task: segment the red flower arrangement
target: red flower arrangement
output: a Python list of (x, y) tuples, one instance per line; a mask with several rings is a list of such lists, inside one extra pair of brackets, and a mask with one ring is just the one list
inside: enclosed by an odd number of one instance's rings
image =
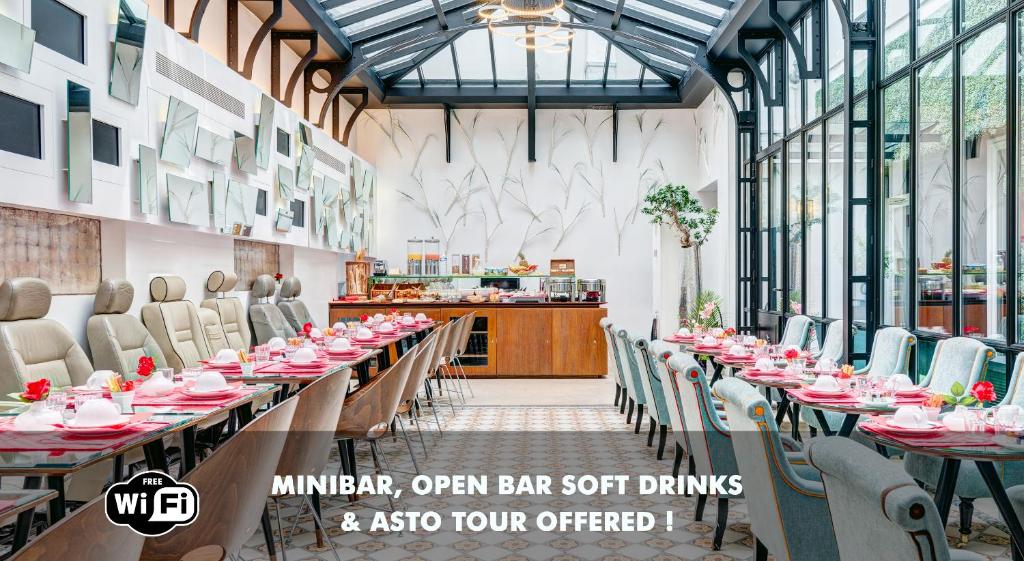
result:
[(313, 328), (313, 327), (312, 323), (308, 322), (306, 322), (303, 326), (302, 330), (304, 334), (308, 336), (311, 332)]
[(732, 336), (736, 335), (736, 329), (732, 327), (729, 327), (724, 330), (724, 334), (728, 337), (732, 337)]
[(277, 281), (281, 281), (283, 278), (283, 274), (279, 272), (274, 275), (274, 279)]
[(143, 355), (139, 358), (136, 371), (139, 377), (148, 377), (155, 369), (155, 362), (152, 357)]
[(362, 322), (366, 322), (369, 318), (369, 316), (365, 314), (363, 314), (359, 316), (360, 321)]
[(786, 360), (793, 360), (799, 358), (800, 352), (796, 349), (792, 348), (788, 348), (784, 350), (783, 355)]
[(31, 382), (25, 383), (25, 390), (18, 396), (21, 401), (26, 402), (35, 402), (45, 400), (48, 396), (50, 389), (51, 383), (49, 379), (44, 378)]
[(979, 381), (973, 385), (969, 394), (982, 403), (991, 402), (996, 400), (996, 396), (993, 384), (987, 381)]
[(964, 335), (975, 335), (980, 333), (981, 329), (976, 326), (964, 326), (963, 331)]

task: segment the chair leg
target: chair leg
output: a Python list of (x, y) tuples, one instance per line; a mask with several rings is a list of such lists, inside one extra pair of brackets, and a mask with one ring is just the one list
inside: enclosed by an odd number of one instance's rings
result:
[(622, 387), (617, 383), (616, 384), (615, 395), (614, 400), (614, 404), (615, 406), (619, 406), (620, 402), (621, 394)]
[(728, 498), (723, 497), (719, 497), (718, 501), (717, 522), (713, 543), (713, 550), (718, 552), (721, 548), (722, 542), (728, 519), (729, 505)]
[(287, 561), (286, 551), (287, 547), (281, 521), (280, 504), (276, 497), (272, 499), (275, 505), (275, 518), (280, 540), (281, 544), (281, 557), (282, 561)]
[(660, 427), (659, 444), (657, 454), (657, 459), (660, 460), (664, 459), (664, 455), (667, 437), (667, 425), (662, 424)]
[(627, 424), (632, 424), (632, 418), (635, 405), (635, 401), (631, 398), (628, 398), (628, 410), (626, 420)]
[(657, 427), (655, 420), (651, 417), (649, 417), (649, 425), (650, 425), (649, 429), (647, 445), (649, 447), (653, 446), (653, 443)]
[(276, 561), (277, 557), (268, 508), (265, 505), (261, 520), (261, 524), (267, 549), (268, 558), (272, 561)]
[(695, 512), (695, 521), (702, 521), (705, 507), (707, 499), (707, 494), (703, 493), (698, 495), (698, 499)]
[(768, 557), (768, 551), (765, 546), (759, 539), (755, 538), (756, 545), (755, 550), (755, 561), (767, 561)]
[[(383, 452), (379, 450), (379, 445), (376, 440), (371, 440), (369, 443), (372, 457), (375, 469), (378, 474), (384, 474), (381, 464), (380, 456), (383, 456)], [(387, 501), (392, 512), (396, 512), (396, 508), (391, 494), (386, 494)]]
[(400, 415), (395, 415), (404, 440), (407, 446), (417, 476), (421, 474), (412, 445)]
[(639, 434), (642, 425), (643, 417), (644, 404), (637, 404), (637, 413), (635, 429), (635, 434)]
[[(414, 423), (417, 431), (418, 436), (421, 442), (421, 445), (423, 449), (425, 458), (428, 457), (428, 453), (423, 434), (420, 424), (419, 420), (415, 418), (414, 413), (415, 409), (414, 411), (410, 412), (410, 421)], [(418, 403), (418, 401), (415, 402)]]
[[(321, 534), (326, 534), (326, 529), (321, 518), (319, 504), (319, 495), (315, 496), (311, 501), (310, 495), (304, 495), (303, 498), (310, 503), (310, 508), (314, 521), (315, 526)], [(326, 541), (330, 548), (336, 561), (342, 561), (333, 542), (329, 538)], [(318, 546), (322, 547), (322, 543), (318, 541)]]
[(676, 443), (675, 448), (675, 455), (673, 467), (673, 476), (678, 478), (679, 476), (680, 469), (684, 455), (684, 451), (682, 447), (679, 443)]
[(957, 547), (963, 547), (968, 543), (972, 532), (972, 524), (974, 509), (974, 498), (968, 498), (960, 497), (960, 526), (959, 530), (960, 536), (960, 541)]
[(621, 387), (621, 400), (617, 400), (620, 408), (620, 414), (625, 414), (628, 397), (627, 396), (627, 391), (625, 387)]

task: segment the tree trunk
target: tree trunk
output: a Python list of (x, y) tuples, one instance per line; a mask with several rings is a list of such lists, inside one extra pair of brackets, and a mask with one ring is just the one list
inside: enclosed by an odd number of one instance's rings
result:
[(699, 292), (700, 281), (699, 280), (699, 264), (695, 258), (697, 254), (694, 247), (683, 247), (681, 263), (679, 310), (679, 316), (681, 321), (687, 318), (695, 301)]

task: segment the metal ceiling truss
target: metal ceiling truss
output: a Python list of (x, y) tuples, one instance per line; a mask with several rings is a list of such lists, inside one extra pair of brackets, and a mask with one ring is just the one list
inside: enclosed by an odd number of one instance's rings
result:
[[(769, 31), (743, 31), (738, 34), (738, 43), (737, 48), (739, 55), (747, 65), (755, 77), (765, 103), (766, 107), (782, 107), (784, 100), (784, 61), (783, 54), (784, 42), (777, 32)], [(767, 55), (772, 57), (772, 65), (773, 69), (771, 82), (762, 69), (753, 52), (747, 47), (748, 41), (770, 42), (769, 51)]]
[[(798, 67), (799, 74), (802, 79), (817, 79), (822, 78), (821, 58), (822, 40), (822, 4), (824, 0), (813, 0), (810, 7), (811, 21), (811, 26), (809, 30), (805, 29), (805, 33), (809, 32), (802, 41), (798, 38), (795, 31), (788, 21), (778, 12), (778, 5), (780, 1), (799, 1), (797, 0), (769, 0), (769, 16), (775, 25), (783, 34), (790, 46)], [(808, 65), (806, 44), (808, 40), (810, 44), (810, 65)]]
[[(272, 30), (271, 35), (271, 82), (272, 96), (287, 106), (291, 106), (294, 91), (299, 79), (303, 74), (318, 52), (319, 36), (315, 31), (286, 31)], [(280, 50), (281, 42), (286, 40), (300, 40), (307, 41), (309, 45), (307, 51), (292, 71), (282, 96), (280, 91), (281, 73), (281, 67)]]

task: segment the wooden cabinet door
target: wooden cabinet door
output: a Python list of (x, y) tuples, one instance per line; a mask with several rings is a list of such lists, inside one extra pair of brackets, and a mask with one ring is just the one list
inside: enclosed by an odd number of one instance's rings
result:
[(462, 366), (468, 376), (493, 376), (496, 372), (496, 350), (497, 324), (496, 310), (486, 309), (456, 308), (442, 308), (441, 313), (441, 319), (446, 322), (451, 321), (469, 313), (475, 311), (476, 313), (467, 348), (461, 359)]
[(357, 321), (361, 315), (365, 315), (372, 316), (378, 313), (386, 313), (386, 308), (378, 306), (358, 306), (334, 306), (329, 309), (329, 318), (331, 326), (338, 321)]
[(497, 375), (502, 376), (525, 376), (548, 375), (552, 373), (551, 355), (552, 339), (552, 309), (521, 308), (515, 309), (499, 310), (497, 325), (498, 330), (497, 339)]
[(600, 320), (608, 315), (606, 309), (583, 309), (557, 308), (553, 310), (552, 323), (553, 342), (551, 346), (553, 374), (559, 376), (602, 376), (607, 374), (607, 344), (599, 324)]

